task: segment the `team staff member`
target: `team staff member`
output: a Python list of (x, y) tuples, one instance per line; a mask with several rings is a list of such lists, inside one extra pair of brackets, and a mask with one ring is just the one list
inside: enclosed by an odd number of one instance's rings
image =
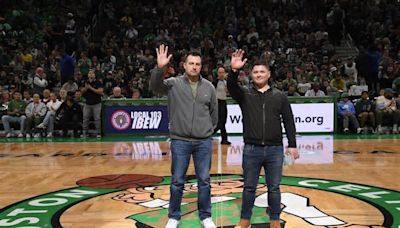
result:
[(214, 81), (213, 83), (216, 88), (216, 94), (218, 102), (218, 122), (217, 127), (215, 130), (215, 132), (219, 130), (221, 131), (221, 144), (225, 145), (229, 145), (232, 144), (228, 141), (227, 137), (227, 133), (225, 125), (227, 120), (227, 105), (226, 101), (227, 97), (227, 83), (225, 79), (226, 73), (225, 69), (223, 67), (219, 67), (217, 70), (217, 77)]

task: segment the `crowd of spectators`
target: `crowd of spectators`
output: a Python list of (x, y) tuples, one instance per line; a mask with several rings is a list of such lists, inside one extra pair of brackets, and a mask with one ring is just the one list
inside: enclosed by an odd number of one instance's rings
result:
[[(368, 85), (368, 99), (377, 98), (380, 88), (392, 88), (395, 96), (400, 92), (400, 21), (399, 6), (396, 0), (324, 0), (273, 0), (263, 1), (235, 0), (207, 0), (201, 1), (187, 0), (131, 1), (123, 0), (94, 2), (89, 0), (37, 1), (20, 0), (16, 1), (0, 1), (0, 88), (2, 92), (0, 101), (5, 113), (11, 99), (16, 99), (13, 91), (19, 91), (22, 99), (29, 103), (37, 94), (43, 103), (55, 96), (66, 109), (80, 108), (82, 114), (86, 104), (88, 72), (93, 70), (97, 87), (102, 88), (102, 99), (138, 99), (160, 97), (149, 88), (150, 71), (155, 67), (155, 48), (161, 43), (167, 44), (173, 56), (171, 63), (165, 70), (165, 77), (173, 77), (183, 72), (182, 65), (186, 52), (197, 51), (203, 55), (202, 76), (213, 81), (220, 66), (229, 71), (230, 54), (236, 49), (243, 48), (250, 63), (240, 73), (238, 84), (249, 85), (249, 65), (256, 60), (268, 61), (272, 73), (271, 84), (285, 92), (289, 96), (315, 96), (338, 95), (351, 91), (353, 86)], [(338, 56), (336, 50), (347, 37), (349, 32), (360, 52), (358, 56)], [(57, 111), (47, 105), (49, 114), (45, 114), (40, 118), (46, 121), (39, 127), (48, 126), (53, 119), (58, 122)], [(82, 120), (83, 116), (77, 116), (67, 121)], [(68, 126), (61, 123), (64, 129)]]

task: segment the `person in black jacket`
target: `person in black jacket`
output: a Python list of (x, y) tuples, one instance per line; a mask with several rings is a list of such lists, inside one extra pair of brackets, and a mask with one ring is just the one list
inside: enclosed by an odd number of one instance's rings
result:
[(243, 151), (243, 161), (242, 165), (243, 169), (244, 185), (242, 201), (241, 218), (239, 225), (236, 227), (246, 228), (250, 226), (250, 221), (255, 199), (255, 191), (258, 183), (261, 167), (264, 167), (265, 173), (265, 177), (268, 190), (268, 199), (270, 223), (270, 228), (276, 228), (281, 227), (279, 223), (281, 210), (281, 201), (280, 184), (282, 173), (284, 154), (282, 139), (282, 131), (281, 122), (283, 121), (288, 140), (288, 148), (287, 153), (294, 159), (300, 158), (296, 145), (296, 140), (295, 136), (296, 132), (292, 111), (286, 95), (282, 92), (269, 86), (268, 81), (270, 77), (270, 71), (266, 62), (255, 63), (251, 71), (251, 78), (253, 82), (249, 87), (240, 87), (237, 83), (238, 72), (245, 64), (248, 59), (243, 59), (244, 50), (237, 50), (232, 54), (231, 61), (231, 70), (228, 77), (227, 86), (230, 94), (239, 104), (242, 110), (243, 122), (243, 135), (245, 145)]
[(68, 131), (68, 129), (73, 129), (73, 133), (74, 137), (78, 137), (78, 131), (82, 124), (82, 109), (80, 105), (76, 102), (74, 100), (72, 96), (68, 95), (67, 95), (66, 99), (61, 105), (57, 111), (56, 114), (56, 119), (62, 130), (63, 131), (62, 136), (66, 138)]

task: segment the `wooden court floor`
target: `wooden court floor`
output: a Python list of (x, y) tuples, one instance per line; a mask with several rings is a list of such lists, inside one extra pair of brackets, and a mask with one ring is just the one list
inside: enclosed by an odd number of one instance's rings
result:
[[(163, 227), (167, 219), (169, 192), (171, 155), (168, 142), (164, 139), (136, 140), (127, 138), (118, 140), (58, 141), (16, 141), (0, 143), (0, 227)], [(299, 136), (298, 141), (301, 157), (295, 164), (284, 168), (281, 190), (282, 194), (282, 209), (281, 222), (283, 227), (400, 227), (400, 139), (396, 136), (364, 138), (358, 137), (343, 139), (327, 135), (321, 136)], [(230, 137), (232, 146), (221, 146), (216, 138), (213, 143), (212, 180), (212, 201), (213, 219), (218, 227), (232, 227), (239, 220), (242, 188), (241, 164), (243, 143), (240, 137)], [(192, 163), (188, 171), (189, 176), (184, 192), (182, 207), (183, 216), (180, 227), (201, 227), (197, 215), (197, 186)], [(265, 212), (267, 207), (267, 194), (263, 176), (260, 177), (252, 221), (253, 227), (268, 227), (268, 217)]]

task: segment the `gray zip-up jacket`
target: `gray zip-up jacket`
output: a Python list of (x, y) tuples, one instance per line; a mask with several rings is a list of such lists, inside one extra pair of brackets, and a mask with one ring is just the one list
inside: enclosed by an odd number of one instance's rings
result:
[(34, 115), (38, 115), (42, 117), (44, 117), (45, 116), (47, 111), (47, 107), (44, 103), (40, 102), (37, 104), (36, 104), (33, 102), (32, 102), (28, 104), (25, 110), (25, 113), (27, 117), (30, 117)]
[(192, 140), (200, 140), (210, 137), (213, 133), (218, 121), (218, 110), (215, 89), (212, 83), (200, 77), (197, 88), (197, 94), (195, 98), (193, 96), (188, 76), (185, 74), (175, 77), (164, 79), (163, 70), (158, 67), (152, 70), (150, 84), (152, 90), (157, 93), (164, 94), (168, 94), (168, 105), (170, 129), (169, 130), (171, 139)]

